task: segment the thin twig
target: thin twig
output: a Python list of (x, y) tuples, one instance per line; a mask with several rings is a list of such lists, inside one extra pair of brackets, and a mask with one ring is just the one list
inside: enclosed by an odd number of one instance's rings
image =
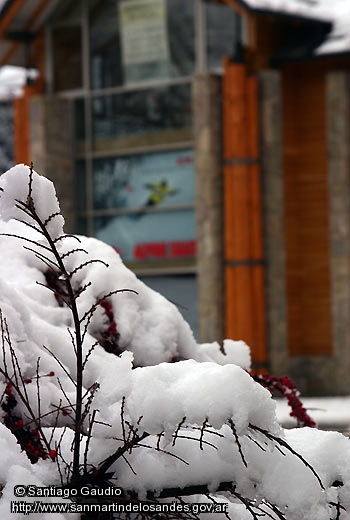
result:
[(235, 441), (237, 445), (240, 456), (245, 467), (247, 467), (247, 463), (245, 458), (239, 438), (237, 434), (235, 426), (231, 418), (228, 422), (229, 422), (230, 427), (235, 439)]
[(326, 490), (319, 476), (315, 470), (304, 458), (304, 457), (294, 450), (287, 442), (280, 438), (272, 434), (266, 430), (250, 423), (249, 426), (250, 429), (257, 431), (261, 433), (269, 439), (272, 440), (281, 446), (285, 448), (294, 455), (301, 460), (301, 461), (314, 475), (319, 483), (322, 490)]
[(77, 384), (68, 371), (64, 365), (56, 355), (53, 351), (44, 345), (41, 346), (52, 356), (62, 369), (73, 384), (75, 386)]

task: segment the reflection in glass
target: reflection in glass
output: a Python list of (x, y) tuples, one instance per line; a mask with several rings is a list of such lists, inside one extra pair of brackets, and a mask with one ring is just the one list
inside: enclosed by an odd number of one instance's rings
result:
[(186, 0), (167, 0), (167, 13), (169, 36), (169, 43), (171, 59), (171, 77), (184, 76), (193, 74), (194, 69), (195, 55), (194, 20), (194, 2)]
[(194, 179), (193, 152), (189, 150), (148, 154), (124, 157), (96, 159), (93, 163), (93, 203), (95, 209), (125, 209), (139, 211), (146, 209), (158, 207), (165, 207), (171, 205), (194, 204)]
[(86, 210), (86, 165), (85, 160), (77, 160), (75, 164), (75, 201), (76, 209), (81, 212)]
[(85, 151), (86, 126), (85, 115), (85, 100), (81, 98), (74, 100), (74, 115), (75, 137), (75, 141), (78, 154), (79, 153), (84, 153)]
[(189, 141), (192, 137), (191, 90), (189, 84), (164, 87), (93, 98), (92, 106), (93, 116), (93, 137), (95, 150), (114, 150), (136, 146), (142, 146), (154, 144)]
[(85, 217), (78, 217), (76, 220), (76, 234), (79, 235), (83, 235), (87, 236), (88, 234), (88, 225), (87, 218)]
[(174, 211), (147, 213), (141, 212), (129, 215), (108, 216), (96, 217), (94, 221), (95, 237), (113, 246), (118, 250), (125, 261), (147, 261), (180, 258), (190, 258), (195, 256), (195, 242), (196, 236), (195, 215), (193, 210)]
[(187, 0), (145, 0), (141, 3), (132, 5), (128, 0), (91, 0), (90, 13), (91, 84), (93, 89), (98, 89), (170, 78), (191, 75), (194, 69), (194, 2)]
[(92, 89), (98, 89), (122, 85), (121, 52), (119, 34), (118, 12), (116, 0), (104, 0), (92, 2), (90, 13), (90, 33), (91, 85)]
[(222, 69), (223, 65), (222, 61), (224, 56), (230, 56), (235, 55), (238, 59), (239, 49), (241, 42), (241, 21), (239, 15), (231, 7), (220, 4), (210, 3), (206, 3), (207, 35), (207, 57), (209, 70), (213, 70)]

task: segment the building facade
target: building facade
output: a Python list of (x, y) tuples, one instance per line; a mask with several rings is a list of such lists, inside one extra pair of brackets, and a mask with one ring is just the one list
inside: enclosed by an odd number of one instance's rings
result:
[(0, 62), (38, 68), (39, 77), (15, 103), (15, 161), (29, 163), (55, 182), (68, 231), (96, 236), (112, 245), (138, 276), (177, 303), (200, 341), (243, 339), (251, 346), (255, 369), (291, 374), (304, 392), (312, 394), (341, 394), (349, 392), (350, 346), (349, 79), (350, 47), (317, 54), (332, 36), (333, 24), (319, 10), (275, 12), (266, 0), (260, 2), (184, 0), (31, 1), (7, 1), (0, 16)]

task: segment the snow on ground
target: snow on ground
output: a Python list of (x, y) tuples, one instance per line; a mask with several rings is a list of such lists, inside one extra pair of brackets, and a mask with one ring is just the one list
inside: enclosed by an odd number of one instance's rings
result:
[[(61, 254), (75, 290), (86, 287), (77, 299), (79, 316), (86, 331), (84, 342), (84, 357), (89, 353), (84, 371), (83, 394), (95, 384), (99, 385), (92, 402), (93, 409), (98, 410), (87, 460), (94, 468), (123, 445), (125, 436), (136, 429), (139, 435), (147, 435), (138, 447), (118, 458), (111, 467), (118, 478), (117, 484), (142, 496), (149, 490), (157, 492), (163, 489), (204, 484), (214, 493), (220, 482), (236, 482), (236, 492), (257, 501), (259, 518), (277, 518), (267, 507), (265, 501), (270, 501), (282, 510), (287, 520), (329, 520), (331, 504), (340, 500), (348, 512), (342, 510), (339, 520), (350, 520), (350, 442), (338, 432), (325, 432), (307, 428), (282, 432), (275, 415), (275, 404), (268, 391), (254, 381), (246, 371), (250, 362), (248, 347), (242, 342), (225, 341), (223, 354), (218, 344), (197, 345), (189, 327), (175, 306), (141, 282), (123, 264), (118, 254), (110, 246), (91, 238), (60, 237), (62, 221), (56, 214), (59, 208), (52, 183), (34, 173), (32, 182), (25, 178), (26, 169), (22, 164), (0, 178), (0, 234), (0, 289), (0, 305), (23, 376), (19, 386), (26, 389), (34, 414), (38, 413), (37, 385), (33, 381), (39, 373), (43, 433), (49, 437), (50, 453), (61, 437), (61, 467), (72, 459), (71, 445), (74, 429), (76, 358), (69, 331), (74, 335), (72, 316), (67, 306), (60, 306), (52, 293), (44, 285), (47, 266), (39, 257), (46, 253), (49, 265), (55, 261), (39, 231), (14, 219), (22, 216), (15, 206), (20, 199), (34, 206), (49, 226)], [(4, 488), (0, 504), (0, 516), (8, 518), (15, 484), (60, 484), (56, 463), (49, 457), (32, 465), (5, 424), (5, 414), (0, 414), (0, 483)], [(89, 350), (109, 324), (106, 308), (113, 313), (121, 355), (110, 354), (100, 344)], [(221, 494), (219, 500), (228, 502), (232, 520), (252, 518), (245, 504)], [(0, 340), (0, 369), (11, 366), (11, 353), (5, 332)], [(14, 412), (27, 424), (29, 412), (19, 398)], [(89, 308), (104, 298), (109, 306), (99, 307), (90, 321)], [(288, 450), (285, 440), (313, 466), (316, 475), (306, 463)], [(76, 515), (68, 514), (49, 517), (76, 520)], [(6, 380), (0, 373), (0, 393), (5, 389)], [(28, 241), (23, 241), (8, 234), (23, 235)], [(333, 481), (342, 481), (343, 487), (332, 487)], [(32, 202), (25, 188), (32, 185)], [(220, 513), (206, 518), (222, 520)], [(81, 266), (84, 262), (94, 259), (101, 261)], [(112, 290), (124, 291), (103, 297)], [(208, 499), (201, 496), (195, 499), (201, 503)], [(22, 518), (21, 514), (12, 514), (14, 520)], [(53, 352), (59, 364), (43, 345)], [(167, 363), (174, 358), (184, 361)], [(46, 516), (32, 515), (35, 520)]]
[[(324, 429), (336, 430), (344, 432), (350, 432), (350, 399), (349, 395), (344, 397), (306, 397), (302, 399), (303, 404), (312, 418), (315, 420), (319, 428)], [(276, 413), (279, 421), (284, 427), (289, 428), (297, 427), (295, 419), (289, 415), (290, 410), (285, 399), (276, 399)]]

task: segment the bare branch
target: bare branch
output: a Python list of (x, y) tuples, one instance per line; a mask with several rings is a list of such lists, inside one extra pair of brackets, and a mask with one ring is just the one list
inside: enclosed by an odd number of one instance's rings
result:
[(82, 252), (86, 254), (89, 252), (82, 248), (75, 248), (70, 250), (64, 254), (61, 255), (61, 258), (62, 260), (73, 254), (77, 253), (78, 252)]
[[(193, 485), (180, 488), (181, 487), (173, 488), (165, 488), (158, 492), (151, 491), (147, 491), (147, 499), (164, 498), (169, 498), (181, 496), (202, 495), (207, 495), (211, 493), (209, 490), (207, 485)], [(216, 493), (221, 492), (228, 492), (232, 493), (236, 486), (234, 482), (220, 482), (215, 491)]]
[(319, 483), (322, 490), (326, 490), (319, 476), (311, 465), (305, 460), (303, 456), (296, 452), (287, 442), (280, 438), (272, 434), (266, 430), (250, 423), (248, 428), (259, 432), (269, 439), (272, 440), (281, 446), (285, 448), (291, 453), (301, 460), (301, 461), (314, 475)]
[(62, 369), (68, 377), (73, 384), (75, 386), (76, 386), (76, 382), (75, 381), (70, 374), (64, 365), (56, 355), (53, 351), (44, 345), (42, 345), (45, 350), (52, 356)]
[(231, 418), (228, 422), (229, 422), (230, 427), (235, 439), (238, 449), (240, 455), (243, 463), (245, 467), (247, 467), (247, 463), (243, 453), (241, 444), (238, 436), (236, 430), (235, 426)]
[(96, 342), (92, 344), (88, 351), (86, 355), (83, 363), (82, 368), (84, 371), (87, 362), (90, 356), (97, 345), (99, 345), (99, 343), (97, 340)]
[(61, 212), (59, 211), (54, 213), (53, 213), (50, 215), (49, 216), (44, 222), (45, 223), (43, 223), (46, 228), (48, 224), (48, 223), (56, 217), (61, 215)]
[(134, 290), (130, 289), (118, 289), (105, 294), (101, 297), (97, 299), (97, 301), (91, 306), (89, 310), (85, 312), (85, 313), (80, 319), (80, 323), (82, 323), (89, 315), (93, 314), (96, 309), (101, 303), (102, 301), (107, 299), (111, 296), (115, 294), (126, 292), (131, 292), (135, 294), (139, 294)]
[(103, 265), (108, 268), (109, 266), (110, 265), (101, 260), (97, 259), (91, 259), (93, 260), (88, 260), (88, 261), (81, 264), (68, 274), (69, 278), (72, 278), (78, 271), (91, 264), (95, 263), (99, 263)]
[(87, 472), (88, 462), (88, 454), (92, 435), (92, 431), (94, 424), (97, 411), (98, 410), (93, 410), (91, 417), (89, 421), (88, 435), (85, 446), (84, 457), (84, 471)]
[(173, 439), (172, 446), (175, 446), (176, 440), (178, 438), (178, 434), (181, 428), (185, 422), (186, 420), (186, 416), (184, 416), (178, 425), (175, 432), (173, 436)]
[(40, 243), (22, 236), (10, 233), (0, 233), (0, 236), (6, 236), (19, 239), (33, 244), (47, 251), (51, 252), (51, 249), (48, 247)]

